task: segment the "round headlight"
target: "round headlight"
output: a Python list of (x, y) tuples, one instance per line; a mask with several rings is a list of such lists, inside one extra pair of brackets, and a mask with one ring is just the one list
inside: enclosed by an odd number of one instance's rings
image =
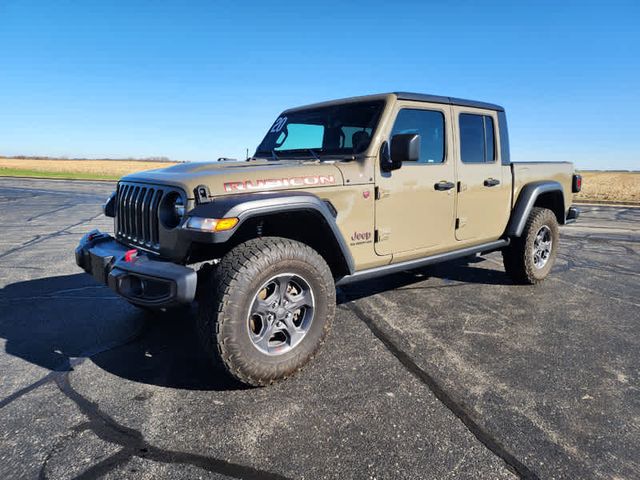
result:
[(115, 208), (116, 192), (113, 192), (106, 201), (102, 208), (103, 210), (104, 215), (108, 217), (115, 217)]
[(171, 229), (177, 227), (181, 222), (185, 214), (185, 209), (186, 209), (184, 201), (181, 195), (177, 192), (171, 192), (165, 196), (162, 202), (160, 210), (160, 219), (162, 223), (166, 228)]

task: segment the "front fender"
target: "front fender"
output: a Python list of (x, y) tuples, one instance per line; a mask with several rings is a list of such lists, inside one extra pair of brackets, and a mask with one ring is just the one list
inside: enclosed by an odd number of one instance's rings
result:
[(211, 202), (198, 205), (188, 213), (189, 217), (213, 218), (217, 219), (234, 217), (239, 219), (238, 224), (231, 230), (219, 232), (205, 232), (193, 230), (186, 228), (188, 221), (183, 222), (182, 233), (189, 237), (191, 241), (217, 244), (227, 242), (241, 227), (243, 223), (252, 218), (274, 214), (299, 211), (310, 211), (319, 214), (329, 228), (344, 259), (349, 272), (354, 272), (354, 263), (347, 244), (336, 224), (336, 213), (329, 204), (313, 194), (302, 192), (276, 192), (272, 193), (258, 193), (231, 195), (223, 197), (217, 197)]

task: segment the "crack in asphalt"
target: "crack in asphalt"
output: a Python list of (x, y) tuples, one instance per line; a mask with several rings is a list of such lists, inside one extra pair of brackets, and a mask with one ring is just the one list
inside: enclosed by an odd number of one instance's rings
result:
[(81, 431), (80, 429), (73, 429), (73, 430), (57, 440), (53, 447), (49, 451), (46, 456), (42, 464), (38, 477), (40, 480), (44, 480), (47, 478), (46, 473), (46, 469), (50, 460), (57, 452), (62, 450), (62, 446), (76, 437)]
[(36, 389), (50, 382), (55, 374), (60, 373), (54, 370), (45, 376), (40, 379), (21, 389), (20, 389), (4, 398), (0, 402), (0, 410), (19, 398)]
[(77, 204), (75, 203), (68, 203), (52, 210), (46, 211), (44, 212), (28, 218), (27, 217), (26, 222), (30, 222), (34, 220), (35, 219), (39, 218), (59, 212), (63, 210), (77, 206)]
[[(111, 291), (104, 292), (105, 288), (103, 285), (88, 285), (88, 286), (73, 288), (58, 290), (40, 295), (16, 296), (12, 296), (4, 298), (0, 296), (0, 305), (4, 304), (21, 303), (25, 301), (38, 300), (68, 300), (72, 299), (95, 300), (120, 301), (122, 298), (114, 294), (110, 293)], [(103, 292), (106, 294), (98, 295), (76, 295), (77, 292), (85, 291), (87, 290), (97, 290), (98, 293)], [(0, 288), (0, 294), (3, 292)]]
[(538, 475), (530, 468), (518, 459), (474, 418), (476, 414), (462, 402), (457, 400), (440, 385), (432, 375), (415, 363), (411, 356), (396, 344), (393, 339), (378, 326), (374, 320), (364, 313), (360, 307), (352, 301), (344, 304), (344, 307), (356, 315), (382, 343), (389, 352), (403, 365), (406, 370), (412, 374), (431, 391), (438, 400), (445, 405), (485, 447), (505, 462), (508, 468), (524, 479), (539, 480)]
[(124, 346), (138, 339), (146, 330), (145, 325), (124, 340), (111, 342), (94, 349), (81, 354), (77, 357), (67, 357), (52, 369), (48, 374), (36, 381), (0, 400), (0, 410), (19, 398), (36, 389), (55, 380), (56, 377), (70, 371), (75, 367), (80, 365), (87, 359), (99, 354), (104, 353), (116, 348)]
[(43, 461), (39, 475), (40, 480), (48, 479), (46, 469), (51, 459), (56, 452), (62, 449), (62, 445), (74, 438), (77, 433), (88, 430), (104, 441), (122, 447), (119, 451), (87, 469), (75, 478), (80, 479), (92, 479), (102, 476), (136, 457), (161, 463), (190, 465), (211, 472), (239, 479), (254, 480), (262, 479), (289, 480), (286, 476), (204, 455), (159, 448), (148, 443), (141, 432), (121, 424), (100, 409), (98, 404), (89, 400), (72, 387), (70, 380), (70, 375), (74, 368), (96, 355), (128, 344), (137, 340), (147, 330), (144, 326), (138, 331), (123, 341), (103, 346), (79, 357), (68, 359), (42, 378), (8, 396), (0, 401), (0, 409), (42, 386), (53, 382), (63, 394), (76, 405), (88, 421), (76, 426), (71, 434), (67, 435), (53, 446)]
[(54, 238), (63, 234), (68, 234), (70, 229), (90, 222), (102, 215), (102, 211), (92, 217), (84, 219), (76, 223), (67, 226), (60, 230), (44, 235), (37, 235), (34, 237), (18, 246), (8, 250), (0, 254), (0, 258), (3, 258), (16, 252), (38, 244), (49, 239)]
[[(136, 457), (162, 463), (191, 465), (211, 472), (241, 479), (287, 479), (287, 477), (274, 473), (212, 457), (203, 455), (159, 448), (148, 443), (141, 432), (116, 422), (113, 418), (101, 410), (97, 404), (89, 400), (75, 390), (71, 384), (68, 371), (54, 378), (56, 384), (62, 393), (74, 403), (89, 420), (78, 427), (82, 430), (89, 430), (102, 440), (123, 447), (120, 451), (84, 471), (76, 479), (89, 479), (101, 476)], [(40, 478), (46, 479), (46, 472), (41, 469)]]

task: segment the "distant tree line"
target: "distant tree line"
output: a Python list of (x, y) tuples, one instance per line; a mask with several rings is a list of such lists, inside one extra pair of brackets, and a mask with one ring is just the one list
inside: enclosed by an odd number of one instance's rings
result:
[(181, 163), (184, 161), (172, 160), (170, 158), (163, 156), (152, 157), (136, 158), (132, 157), (124, 158), (79, 158), (62, 156), (60, 157), (38, 156), (28, 156), (24, 155), (12, 156), (8, 156), (0, 155), (0, 158), (12, 159), (35, 160), (48, 160), (52, 161), (59, 160), (93, 161), (128, 161), (151, 162), (176, 162)]

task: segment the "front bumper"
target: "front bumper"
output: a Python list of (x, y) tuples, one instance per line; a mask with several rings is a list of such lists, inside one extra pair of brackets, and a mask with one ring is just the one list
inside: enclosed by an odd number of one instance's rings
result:
[(142, 306), (162, 308), (191, 303), (195, 297), (197, 282), (197, 272), (191, 268), (173, 263), (152, 258), (142, 252), (134, 256), (125, 257), (130, 248), (118, 242), (108, 234), (94, 230), (83, 237), (75, 251), (76, 263), (99, 282), (108, 286), (117, 293), (133, 303)]

